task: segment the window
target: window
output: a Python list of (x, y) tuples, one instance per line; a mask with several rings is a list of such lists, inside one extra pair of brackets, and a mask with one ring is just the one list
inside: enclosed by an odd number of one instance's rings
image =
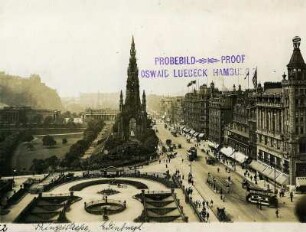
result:
[(300, 129), (300, 133), (303, 134), (304, 134), (304, 128), (302, 126)]
[(299, 145), (299, 151), (302, 153), (306, 153), (306, 143), (301, 142)]

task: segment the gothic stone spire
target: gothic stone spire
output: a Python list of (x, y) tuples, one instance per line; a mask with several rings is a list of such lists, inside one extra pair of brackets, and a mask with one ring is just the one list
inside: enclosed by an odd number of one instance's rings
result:
[(140, 105), (139, 87), (138, 70), (136, 56), (136, 51), (135, 46), (134, 39), (132, 36), (132, 41), (131, 45), (130, 54), (129, 64), (127, 72), (128, 78), (127, 77), (126, 91), (126, 95), (125, 104), (128, 105), (135, 107), (139, 107)]

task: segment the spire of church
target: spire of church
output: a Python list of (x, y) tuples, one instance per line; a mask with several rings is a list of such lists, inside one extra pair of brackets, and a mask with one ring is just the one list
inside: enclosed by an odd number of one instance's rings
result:
[(121, 113), (123, 106), (123, 94), (121, 89), (120, 96), (119, 107)]
[(140, 104), (139, 87), (138, 70), (136, 56), (136, 52), (134, 38), (133, 36), (130, 51), (130, 55), (129, 64), (127, 72), (128, 78), (127, 77), (126, 91), (126, 95), (125, 104), (136, 107), (141, 105)]
[(146, 111), (146, 97), (145, 90), (143, 90), (142, 100), (143, 110)]

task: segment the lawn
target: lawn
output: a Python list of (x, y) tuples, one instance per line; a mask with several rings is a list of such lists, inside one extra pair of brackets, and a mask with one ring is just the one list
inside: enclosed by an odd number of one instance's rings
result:
[[(32, 164), (32, 160), (37, 159), (44, 159), (50, 157), (54, 155), (60, 158), (64, 157), (65, 153), (69, 151), (70, 146), (83, 137), (83, 133), (82, 132), (78, 133), (73, 133), (63, 134), (51, 135), (56, 140), (57, 144), (51, 147), (43, 146), (42, 139), (44, 135), (38, 135), (34, 136), (34, 140), (29, 143), (33, 145), (33, 149), (30, 149), (28, 143), (29, 142), (21, 143), (16, 149), (12, 158), (12, 168), (13, 168), (19, 171), (28, 171)], [(62, 139), (64, 138), (68, 139), (66, 144), (62, 144)]]

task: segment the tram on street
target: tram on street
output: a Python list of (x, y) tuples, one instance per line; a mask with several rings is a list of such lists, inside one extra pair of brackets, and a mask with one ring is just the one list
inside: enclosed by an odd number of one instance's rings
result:
[(273, 192), (259, 188), (253, 187), (247, 187), (246, 201), (250, 203), (272, 207), (278, 207), (278, 200), (276, 194), (273, 193)]

